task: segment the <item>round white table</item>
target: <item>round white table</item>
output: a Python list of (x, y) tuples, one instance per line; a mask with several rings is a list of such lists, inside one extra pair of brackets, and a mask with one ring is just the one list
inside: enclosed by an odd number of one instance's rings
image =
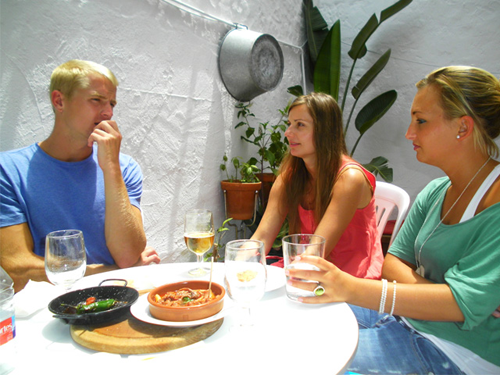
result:
[[(314, 373), (329, 374), (343, 373), (355, 354), (358, 342), (358, 326), (355, 318), (349, 307), (344, 303), (317, 305), (306, 305), (288, 300), (285, 294), (285, 278), (283, 270), (276, 267), (268, 266), (268, 287), (265, 296), (252, 309), (254, 323), (252, 328), (241, 330), (238, 323), (240, 309), (236, 306), (229, 310), (220, 329), (207, 339), (186, 347), (165, 352), (139, 355), (125, 355), (97, 352), (83, 347), (75, 343), (70, 336), (70, 326), (58, 319), (54, 319), (48, 309), (43, 309), (28, 318), (16, 318), (16, 329), (17, 365), (12, 375), (40, 373), (67, 374), (84, 372), (99, 373), (96, 369), (101, 369), (103, 374), (125, 374), (150, 371), (154, 373), (169, 373), (173, 370), (181, 374), (229, 374), (233, 375), (265, 373), (294, 374)], [(195, 263), (171, 263), (118, 270), (85, 277), (77, 283), (73, 289), (96, 286), (104, 279), (117, 278), (129, 280), (129, 287), (143, 290), (171, 282), (192, 279), (186, 272), (194, 267)], [(223, 285), (224, 263), (214, 263), (212, 280)], [(226, 305), (234, 304), (226, 295)], [(197, 279), (208, 279), (208, 275)]]

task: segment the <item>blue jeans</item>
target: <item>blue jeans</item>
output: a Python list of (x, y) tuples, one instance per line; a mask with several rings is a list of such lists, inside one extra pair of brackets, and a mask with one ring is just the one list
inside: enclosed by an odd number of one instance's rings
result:
[(400, 318), (384, 314), (380, 315), (375, 311), (351, 305), (350, 306), (357, 319), (359, 327), (359, 342), (357, 352), (348, 370), (353, 373), (366, 374), (458, 374), (464, 373), (439, 349), (430, 341), (408, 326)]

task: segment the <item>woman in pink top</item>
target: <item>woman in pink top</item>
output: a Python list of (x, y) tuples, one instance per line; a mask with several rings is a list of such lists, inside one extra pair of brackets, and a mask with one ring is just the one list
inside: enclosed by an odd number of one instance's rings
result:
[(348, 156), (344, 140), (342, 114), (338, 104), (331, 96), (320, 93), (313, 93), (296, 98), (289, 109), (289, 126), (285, 134), (291, 147), (280, 168), (280, 173), (272, 187), (267, 207), (260, 224), (252, 238), (263, 241), (268, 253), (285, 219), (289, 217), (290, 233), (312, 233), (320, 235), (326, 239), (325, 258), (335, 264), (341, 269), (355, 276), (365, 278), (380, 278), (383, 260), (381, 245), (377, 232), (373, 193), (375, 188), (375, 177)]

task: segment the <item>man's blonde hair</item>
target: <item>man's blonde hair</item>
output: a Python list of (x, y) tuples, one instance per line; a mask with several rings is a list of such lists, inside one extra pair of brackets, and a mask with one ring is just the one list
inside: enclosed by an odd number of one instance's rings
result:
[(79, 60), (74, 59), (66, 62), (57, 67), (52, 73), (49, 93), (51, 95), (54, 90), (60, 91), (63, 95), (69, 99), (71, 99), (76, 90), (89, 87), (89, 75), (98, 74), (105, 76), (116, 88), (118, 85), (118, 81), (113, 73), (109, 69), (102, 65), (91, 61)]

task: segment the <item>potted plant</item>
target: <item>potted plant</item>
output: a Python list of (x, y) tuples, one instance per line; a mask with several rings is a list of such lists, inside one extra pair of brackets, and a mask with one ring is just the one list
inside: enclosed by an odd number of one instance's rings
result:
[(242, 120), (234, 127), (236, 128), (245, 127), (245, 132), (241, 139), (256, 146), (257, 148), (257, 158), (251, 158), (249, 162), (259, 166), (261, 172), (256, 175), (262, 183), (262, 188), (260, 194), (262, 207), (265, 209), (268, 199), (270, 190), (278, 172), (279, 167), (286, 153), (288, 141), (284, 136), (287, 126), (286, 120), (290, 103), (283, 109), (279, 109), (280, 116), (275, 125), (271, 125), (270, 122), (260, 122), (257, 126), (253, 126), (250, 122), (250, 118), (256, 118), (250, 109), (252, 103), (239, 103), (235, 106), (238, 110), (237, 117)]
[(233, 157), (231, 160), (235, 173), (230, 175), (227, 167), (228, 157), (224, 154), (223, 161), (219, 168), (226, 173), (226, 180), (221, 181), (221, 187), (224, 192), (225, 198), (226, 217), (236, 220), (248, 220), (255, 217), (258, 193), (263, 185), (256, 175), (260, 170), (251, 159), (247, 162), (243, 163), (241, 157)]

